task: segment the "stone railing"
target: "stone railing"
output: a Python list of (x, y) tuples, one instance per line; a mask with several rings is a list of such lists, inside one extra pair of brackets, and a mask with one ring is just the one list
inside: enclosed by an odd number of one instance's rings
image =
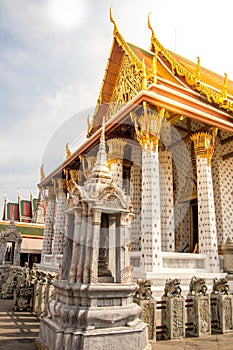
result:
[(181, 279), (168, 279), (165, 285), (164, 294), (160, 299), (156, 300), (153, 298), (151, 289), (152, 281), (141, 279), (137, 281), (139, 288), (135, 296), (135, 302), (139, 304), (142, 308), (141, 319), (148, 324), (148, 331), (149, 339), (155, 341), (155, 340), (183, 338), (188, 336), (199, 337), (210, 334), (220, 333), (224, 333), (233, 331), (233, 296), (231, 293), (227, 278), (217, 278), (213, 279), (212, 291), (209, 295), (205, 277), (201, 278), (193, 276), (189, 285), (189, 291), (186, 297), (182, 296)]
[(51, 272), (37, 269), (36, 265), (31, 269), (29, 269), (26, 263), (24, 267), (14, 266), (10, 266), (7, 277), (2, 285), (1, 294), (1, 299), (14, 299), (14, 310), (23, 310), (28, 309), (33, 312), (39, 317), (47, 316), (47, 306), (48, 302), (53, 298), (53, 292), (54, 288), (52, 284), (57, 280), (58, 276), (55, 272)]

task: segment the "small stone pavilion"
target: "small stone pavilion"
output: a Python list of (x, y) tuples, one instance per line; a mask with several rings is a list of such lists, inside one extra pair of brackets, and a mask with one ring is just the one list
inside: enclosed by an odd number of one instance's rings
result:
[(21, 234), (17, 230), (13, 220), (12, 219), (9, 225), (6, 230), (1, 233), (0, 238), (0, 266), (7, 266), (11, 265), (16, 266), (20, 265), (20, 254), (21, 250), (22, 238)]
[(113, 350), (131, 350), (150, 349), (148, 342), (147, 325), (139, 319), (140, 307), (132, 300), (137, 287), (132, 281), (129, 250), (130, 246), (130, 227), (132, 216), (132, 205), (129, 197), (115, 185), (106, 160), (104, 129), (103, 124), (100, 145), (95, 164), (83, 186), (77, 184), (78, 170), (74, 172), (69, 184), (69, 197), (65, 211), (65, 241), (63, 255), (63, 263), (60, 269), (60, 280), (54, 283), (55, 289), (55, 299), (50, 302), (48, 316), (41, 320), (38, 344), (39, 348), (52, 350), (99, 349), (109, 348)]

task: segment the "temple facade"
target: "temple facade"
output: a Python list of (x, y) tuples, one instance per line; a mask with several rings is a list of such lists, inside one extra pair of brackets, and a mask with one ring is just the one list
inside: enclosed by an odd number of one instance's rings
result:
[[(229, 81), (227, 75), (222, 77), (201, 66), (199, 59), (194, 63), (166, 49), (158, 40), (149, 19), (148, 23), (151, 34), (151, 45), (148, 51), (126, 42), (111, 15), (114, 28), (112, 47), (109, 56), (95, 112), (91, 121), (88, 119), (87, 141), (72, 154), (68, 151), (66, 160), (40, 182), (39, 187), (46, 200), (46, 219), (45, 223), (41, 267), (56, 271), (64, 256), (71, 256), (72, 251), (77, 253), (74, 258), (75, 276), (81, 280), (85, 275), (82, 265), (79, 244), (74, 237), (80, 232), (86, 233), (85, 227), (96, 227), (94, 208), (87, 212), (83, 201), (82, 211), (78, 208), (69, 215), (68, 210), (74, 184), (81, 186), (87, 182), (96, 161), (104, 117), (108, 169), (117, 188), (130, 198), (132, 206), (132, 217), (127, 248), (134, 278), (150, 278), (156, 281), (156, 287), (163, 280), (174, 275), (190, 279), (190, 274), (208, 274), (211, 278), (223, 272), (222, 246), (233, 231), (233, 82)], [(111, 267), (116, 258), (111, 249), (111, 244), (119, 244), (122, 234), (120, 229), (119, 243), (106, 240), (107, 254), (104, 261), (105, 278), (114, 281), (119, 281), (120, 265), (114, 273)], [(111, 214), (100, 216), (99, 225), (107, 230), (109, 236), (118, 219)], [(92, 267), (93, 279), (101, 281), (100, 268), (93, 272), (102, 258), (103, 250), (99, 249), (95, 257), (95, 263)], [(67, 279), (73, 261), (67, 258), (63, 260), (63, 277)], [(64, 267), (66, 260), (70, 264)], [(106, 203), (106, 207), (112, 203)]]

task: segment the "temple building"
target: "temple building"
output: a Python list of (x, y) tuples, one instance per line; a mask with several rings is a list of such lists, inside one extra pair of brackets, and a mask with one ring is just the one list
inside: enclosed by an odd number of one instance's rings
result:
[[(23, 199), (19, 192), (17, 202), (9, 201), (5, 195), (4, 199), (3, 214), (2, 220), (0, 220), (0, 265), (19, 265), (23, 266), (26, 261), (30, 267), (35, 263), (40, 263), (45, 219), (46, 209), (40, 193), (38, 198), (33, 196), (30, 192), (30, 199)], [(20, 242), (20, 247), (18, 243), (18, 242)]]
[[(201, 66), (200, 58), (194, 63), (165, 48), (156, 36), (148, 17), (148, 25), (151, 32), (151, 44), (148, 50), (140, 48), (125, 41), (111, 15), (114, 28), (112, 46), (109, 56), (95, 112), (91, 121), (88, 117), (87, 141), (72, 154), (67, 150), (67, 159), (40, 182), (39, 187), (47, 202), (41, 265), (45, 268), (56, 270), (62, 261), (64, 251), (72, 253), (80, 243), (75, 240), (78, 230), (85, 232), (84, 227), (91, 225), (94, 212), (85, 210), (84, 204), (79, 216), (76, 211), (68, 213), (73, 186), (82, 186), (87, 182), (96, 161), (104, 118), (107, 158), (108, 165), (114, 184), (130, 199), (133, 211), (128, 247), (134, 278), (149, 278), (155, 281), (155, 289), (166, 278), (174, 276), (189, 280), (191, 275), (207, 275), (211, 278), (223, 272), (222, 245), (233, 232), (233, 82), (228, 80), (227, 74), (223, 77)], [(100, 218), (100, 225), (107, 233), (105, 240), (98, 245), (106, 248), (104, 262), (101, 247), (95, 264), (104, 263), (106, 278), (113, 281), (117, 274), (112, 269), (111, 232), (117, 224), (113, 216), (113, 204), (109, 200), (110, 212), (106, 211)], [(79, 280), (83, 278), (77, 266), (74, 272)], [(95, 278), (100, 281), (103, 276), (95, 274)], [(79, 193), (79, 205), (83, 197)]]

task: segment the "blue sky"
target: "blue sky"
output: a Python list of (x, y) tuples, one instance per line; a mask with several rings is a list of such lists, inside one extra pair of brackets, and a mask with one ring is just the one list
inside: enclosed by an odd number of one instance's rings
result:
[[(2, 194), (6, 194), (9, 200), (16, 200), (18, 191), (28, 199), (30, 188), (36, 196), (40, 174), (39, 169), (44, 162), (46, 175), (65, 159), (65, 144), (69, 141), (72, 152), (84, 137), (86, 130), (86, 119), (95, 106), (101, 85), (112, 41), (113, 27), (109, 20), (109, 8), (112, 1), (104, 0), (0, 0), (0, 120), (1, 124), (0, 133), (1, 161), (0, 184), (0, 213), (2, 213)], [(151, 11), (151, 21), (157, 36), (164, 46), (196, 62), (196, 57), (200, 56), (202, 65), (221, 74), (228, 72), (229, 79), (233, 80), (233, 70), (231, 46), (232, 35), (231, 24), (231, 0), (210, 0), (190, 2), (183, 0), (115, 0), (113, 4), (113, 14), (120, 31), (127, 40), (146, 49), (150, 47), (150, 32), (147, 27), (147, 15)]]

